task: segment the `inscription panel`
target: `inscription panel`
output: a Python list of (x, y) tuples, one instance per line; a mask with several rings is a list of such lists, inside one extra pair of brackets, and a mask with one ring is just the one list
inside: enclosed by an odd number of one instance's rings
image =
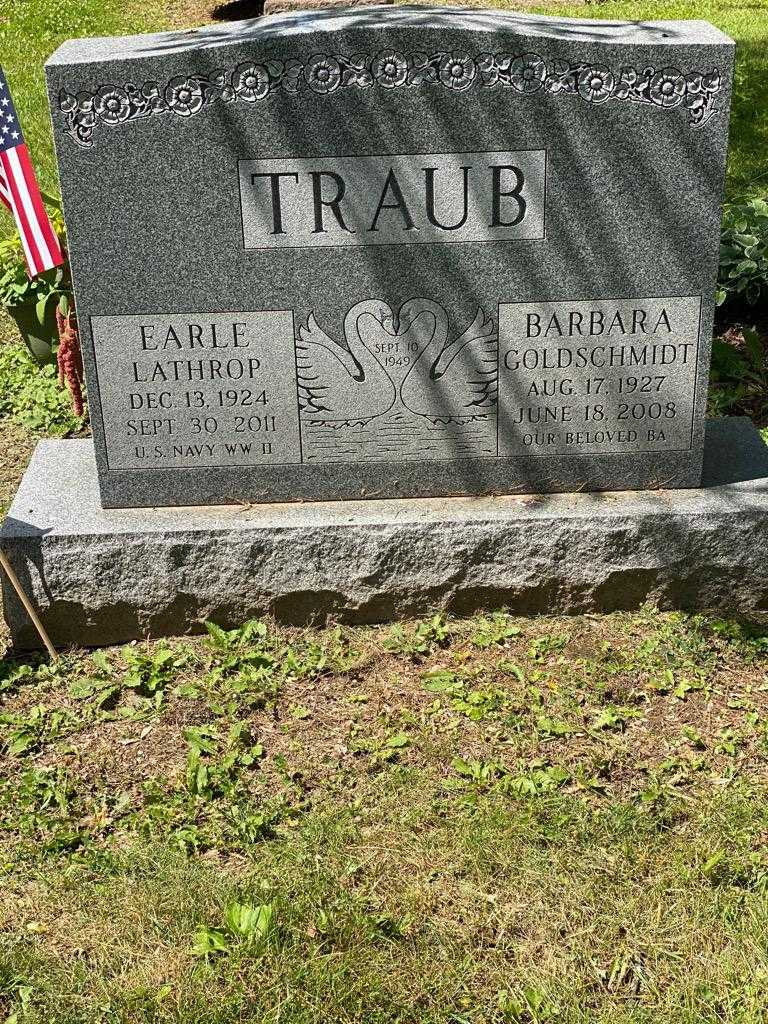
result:
[(449, 153), (254, 160), (238, 161), (244, 244), (246, 248), (294, 248), (527, 239), (544, 238), (546, 154), (545, 150)]
[(301, 462), (295, 370), (293, 314), (289, 311), (215, 313), (155, 314), (91, 317), (91, 325), (98, 368), (100, 397), (110, 469), (184, 468), (212, 466), (253, 466)]
[(535, 303), (504, 303), (499, 305), (499, 455), (551, 455), (683, 451), (691, 448), (700, 320), (700, 296), (612, 299)]

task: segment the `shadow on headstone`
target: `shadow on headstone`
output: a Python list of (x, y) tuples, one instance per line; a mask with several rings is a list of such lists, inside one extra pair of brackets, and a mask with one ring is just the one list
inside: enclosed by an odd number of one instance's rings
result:
[(211, 11), (211, 16), (214, 20), (223, 21), (232, 21), (260, 17), (264, 12), (264, 0), (227, 0), (227, 2), (217, 4)]

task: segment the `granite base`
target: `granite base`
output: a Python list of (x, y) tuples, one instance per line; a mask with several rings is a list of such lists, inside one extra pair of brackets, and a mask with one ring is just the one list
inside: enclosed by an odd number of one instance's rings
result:
[[(738, 418), (708, 422), (704, 486), (697, 489), (462, 498), (408, 499), (231, 506), (107, 510), (101, 509), (92, 442), (88, 440), (40, 441), (0, 533), (0, 544), (35, 603), (56, 645), (102, 645), (147, 636), (200, 632), (207, 618), (227, 626), (264, 613), (291, 623), (321, 622), (331, 617), (354, 622), (385, 620), (440, 608), (459, 613), (503, 605), (518, 613), (569, 613), (631, 609), (650, 601), (664, 608), (715, 609), (749, 612), (768, 608), (765, 554), (768, 549), (768, 451), (749, 420)], [(15, 647), (23, 649), (39, 645), (21, 605), (4, 580), (5, 614)]]

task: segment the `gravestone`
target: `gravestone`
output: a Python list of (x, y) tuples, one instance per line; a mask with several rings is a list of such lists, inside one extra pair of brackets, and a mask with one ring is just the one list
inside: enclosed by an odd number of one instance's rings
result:
[[(56, 643), (99, 643), (200, 629), (206, 618), (230, 625), (264, 612), (296, 622), (332, 616), (368, 621), (444, 608), (461, 612), (503, 604), (518, 612), (612, 610), (652, 601), (664, 607), (768, 608), (763, 552), (768, 541), (768, 450), (747, 420), (704, 422), (734, 47), (707, 22), (599, 22), (437, 8), (364, 7), (284, 16), (167, 35), (68, 42), (48, 61), (47, 74), (95, 439), (41, 442), (3, 526), (0, 541)], [(17, 647), (34, 646), (37, 640), (15, 595), (5, 590), (5, 614)]]
[(48, 60), (47, 73), (103, 505), (107, 507), (696, 486), (700, 479), (733, 49), (731, 41), (707, 22), (620, 24), (450, 9), (382, 7), (278, 17), (178, 34), (67, 42)]

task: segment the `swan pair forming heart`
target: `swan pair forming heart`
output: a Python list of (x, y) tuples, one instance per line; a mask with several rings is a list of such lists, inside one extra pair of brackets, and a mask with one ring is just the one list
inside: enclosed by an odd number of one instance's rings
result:
[[(399, 400), (407, 410), (434, 423), (466, 422), (494, 411), (497, 399), (498, 362), (497, 335), (491, 320), (479, 307), (472, 323), (463, 333), (448, 341), (449, 325), (447, 312), (438, 304), (425, 298), (414, 298), (403, 303), (396, 317), (388, 304), (379, 300), (364, 300), (351, 308), (344, 319), (344, 345), (331, 339), (318, 324), (313, 312), (300, 328), (296, 346), (299, 401), (302, 412), (311, 422), (337, 426), (363, 424), (392, 410)], [(396, 351), (406, 372), (399, 386), (381, 363), (380, 354)]]

